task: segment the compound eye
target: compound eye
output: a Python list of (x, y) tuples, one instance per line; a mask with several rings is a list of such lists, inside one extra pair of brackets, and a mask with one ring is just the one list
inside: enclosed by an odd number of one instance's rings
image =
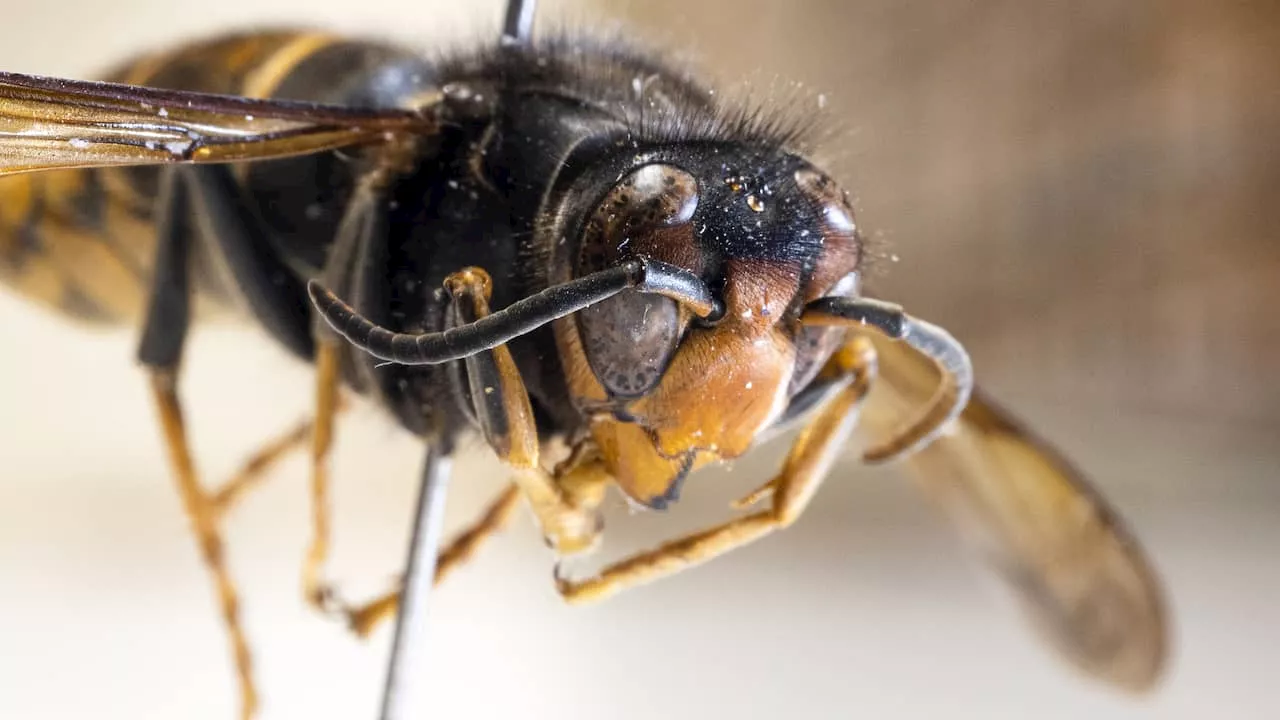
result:
[[(639, 255), (679, 264), (697, 273), (700, 268), (689, 266), (696, 258), (690, 221), (698, 203), (697, 182), (689, 173), (670, 165), (654, 164), (635, 169), (610, 190), (585, 226), (576, 272), (581, 276)], [(577, 320), (587, 360), (597, 379), (612, 396), (632, 397), (642, 395), (657, 386), (674, 353), (681, 333), (682, 320), (676, 301), (663, 296), (626, 291), (577, 313)]]
[(581, 311), (579, 317), (585, 353), (594, 374), (612, 396), (632, 397), (641, 395), (655, 388), (674, 353), (678, 338), (680, 319), (675, 301), (662, 296), (641, 294), (633, 291), (625, 292)]

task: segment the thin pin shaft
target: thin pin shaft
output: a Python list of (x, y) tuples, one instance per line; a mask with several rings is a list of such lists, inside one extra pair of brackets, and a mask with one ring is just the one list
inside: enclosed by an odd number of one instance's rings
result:
[(507, 7), (502, 39), (503, 43), (507, 45), (525, 45), (530, 41), (536, 8), (536, 0), (509, 0)]
[(447, 488), (451, 469), (450, 449), (446, 447), (430, 447), (427, 451), (406, 567), (382, 702), (381, 720), (404, 720), (429, 717), (432, 704), (426, 675), (431, 648), (428, 629), (428, 600), (433, 584), (442, 529)]

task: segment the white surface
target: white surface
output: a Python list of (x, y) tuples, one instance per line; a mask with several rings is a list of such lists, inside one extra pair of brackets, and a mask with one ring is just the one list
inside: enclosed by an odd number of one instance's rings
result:
[[(672, 718), (786, 716), (1132, 718), (1264, 717), (1280, 634), (1272, 603), (1280, 589), (1274, 561), (1276, 495), (1261, 438), (1227, 438), (1175, 428), (1140, 431), (1100, 422), (1069, 440), (1095, 448), (1076, 455), (1102, 478), (1149, 477), (1161, 482), (1104, 484), (1152, 551), (1171, 588), (1177, 627), (1177, 655), (1164, 693), (1143, 705), (1082, 682), (1044, 653), (963, 564), (947, 527), (890, 475), (843, 472), (824, 490), (815, 508), (793, 530), (692, 572), (591, 609), (563, 608), (551, 588), (549, 561), (529, 522), (523, 520), (434, 598), (438, 652), (432, 673), (443, 717)], [(231, 718), (236, 710), (229, 661), (210, 590), (164, 467), (142, 379), (130, 366), (129, 338), (84, 338), (4, 298), (0, 317), (7, 343), (0, 383), (4, 467), (0, 493), (0, 717)], [(372, 717), (377, 704), (388, 633), (362, 646), (302, 607), (298, 569), (307, 536), (304, 467), (299, 458), (287, 465), (227, 523), (230, 560), (241, 586), (268, 717)], [(191, 353), (186, 395), (202, 468), (208, 477), (224, 477), (255, 440), (303, 413), (309, 378), (279, 354), (230, 332), (198, 334)], [(374, 593), (402, 560), (419, 452), (379, 419), (356, 413), (343, 422), (337, 459), (337, 574)], [(666, 530), (703, 524), (751, 480), (692, 482), (687, 499), (670, 518), (630, 517), (615, 501), (608, 539), (610, 551), (654, 541)], [(462, 461), (448, 511), (453, 528), (498, 484), (490, 461)]]
[[(1069, 413), (1024, 404), (1029, 416), (1085, 467), (1131, 522), (1169, 583), (1176, 623), (1176, 656), (1164, 691), (1147, 702), (1129, 700), (1081, 680), (1047, 654), (963, 563), (948, 527), (891, 474), (841, 470), (796, 528), (700, 569), (587, 610), (563, 607), (550, 585), (550, 562), (530, 523), (524, 519), (434, 598), (438, 651), (432, 674), (441, 718), (934, 718), (1264, 718), (1273, 706), (1280, 628), (1273, 602), (1280, 594), (1277, 459), (1273, 431), (1197, 424), (1188, 418), (1158, 420), (1077, 403)], [(132, 366), (132, 335), (88, 336), (0, 294), (0, 718), (233, 718), (237, 707), (227, 648), (210, 589), (167, 474), (142, 376)], [(226, 524), (231, 566), (241, 588), (267, 718), (369, 718), (376, 713), (389, 632), (361, 645), (302, 606), (298, 572), (307, 536), (304, 464), (298, 456)], [(113, 3), (23, 4), (8, 10), (0, 35), (0, 67), (33, 72), (84, 73), (143, 44), (213, 26), (289, 17), (375, 29), (407, 15), (390, 3), (221, 2), (186, 11), (169, 2)], [(198, 461), (206, 479), (224, 478), (259, 440), (307, 412), (310, 376), (248, 333), (208, 330), (195, 336), (184, 385)], [(360, 594), (378, 592), (401, 563), (421, 451), (384, 421), (357, 411), (343, 421), (339, 434), (335, 574)], [(609, 518), (610, 555), (707, 522), (763, 472), (764, 460), (740, 462), (738, 474), (710, 473), (691, 483), (686, 498), (669, 518), (631, 517), (615, 500)], [(448, 510), (451, 529), (463, 523), (500, 484), (495, 464), (479, 455), (462, 460)]]

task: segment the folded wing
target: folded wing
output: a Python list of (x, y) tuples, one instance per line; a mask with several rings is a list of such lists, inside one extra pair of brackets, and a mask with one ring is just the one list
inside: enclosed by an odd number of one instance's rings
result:
[(46, 169), (179, 163), (224, 162), (285, 157), (382, 140), (392, 133), (433, 133), (436, 122), (431, 114), (408, 109), (369, 109), (337, 107), (277, 100), (264, 100), (107, 83), (57, 79), (0, 72), (0, 175)]
[[(977, 391), (954, 427), (925, 449), (901, 463), (960, 529), (974, 551), (1001, 577), (1046, 639), (1076, 666), (1095, 677), (1133, 691), (1147, 691), (1156, 684), (1164, 668), (1169, 647), (1162, 589), (1143, 553), (1112, 509), (1055, 450), (1033, 437)], [(900, 344), (873, 336), (880, 355), (880, 375), (863, 413), (860, 430), (879, 442), (895, 432), (895, 425), (929, 399), (939, 379), (932, 363)]]

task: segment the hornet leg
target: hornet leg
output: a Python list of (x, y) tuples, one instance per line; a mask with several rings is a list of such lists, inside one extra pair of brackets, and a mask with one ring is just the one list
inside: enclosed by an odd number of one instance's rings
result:
[[(303, 566), (303, 592), (308, 601), (326, 613), (343, 617), (358, 635), (367, 636), (381, 621), (393, 616), (398, 606), (400, 591), (399, 587), (368, 603), (356, 604), (346, 601), (325, 578), (323, 569), (329, 553), (331, 532), (329, 489), (330, 485), (329, 461), (334, 439), (334, 418), (339, 404), (342, 346), (323, 323), (318, 323), (319, 333), (316, 344), (316, 411), (311, 447), (312, 473), (311, 486), (313, 534)], [(343, 287), (353, 282), (351, 268), (370, 264), (358, 259), (367, 257), (386, 230), (384, 215), (378, 210), (386, 204), (380, 185), (375, 181), (360, 189), (340, 229), (326, 275), (333, 286)], [(438, 555), (434, 579), (437, 583), (471, 557), (485, 541), (501, 530), (509, 521), (519, 500), (519, 493), (513, 486), (500, 494), (477, 521)]]
[(201, 242), (222, 261), (256, 317), (286, 347), (304, 358), (310, 357), (309, 310), (301, 284), (287, 272), (271, 250), (263, 224), (244, 200), (226, 167), (212, 166), (200, 168), (170, 168), (163, 171), (156, 223), (158, 233), (155, 270), (137, 357), (147, 370), (172, 469), (184, 509), (192, 525), (204, 563), (214, 581), (233, 652), (241, 699), (241, 718), (252, 718), (258, 706), (249, 647), (239, 616), (239, 597), (226, 565), (222, 538), (217, 523), (222, 511), (247, 489), (271, 462), (286, 452), (298, 429), (258, 455), (259, 462), (217, 493), (208, 492), (200, 483), (191, 455), (178, 388), (179, 371), (190, 320), (190, 307), (193, 291), (190, 274), (193, 243)]
[[(568, 555), (589, 550), (597, 543), (601, 529), (598, 507), (606, 477), (601, 473), (583, 474), (574, 485), (592, 484), (583, 478), (594, 478), (599, 488), (568, 491), (562, 481), (540, 465), (540, 445), (532, 409), (525, 385), (509, 349), (505, 344), (465, 358), (471, 402), (485, 438), (500, 459), (515, 470), (513, 481), (530, 504), (546, 541), (558, 555)], [(468, 324), (489, 315), (490, 278), (482, 269), (470, 268), (450, 275), (445, 282), (457, 324)]]
[(804, 512), (855, 425), (859, 406), (869, 388), (875, 372), (875, 350), (867, 338), (857, 338), (840, 350), (828, 365), (845, 376), (845, 386), (822, 406), (817, 415), (802, 431), (789, 453), (780, 472), (761, 488), (734, 504), (739, 509), (771, 496), (772, 506), (707, 530), (679, 538), (606, 567), (594, 577), (583, 580), (573, 580), (557, 577), (557, 589), (568, 602), (577, 603), (596, 601), (638, 585), (653, 581), (707, 561), (790, 525)]
[[(520, 494), (517, 486), (511, 485), (492, 501), (481, 516), (454, 539), (438, 554), (433, 583), (438, 586), (448, 575), (471, 559), (480, 546), (498, 533), (509, 523), (520, 500)], [(366, 604), (345, 610), (351, 630), (361, 637), (367, 637), (384, 621), (394, 616), (399, 606), (401, 591), (398, 587)]]
[[(597, 513), (608, 478), (598, 457), (572, 457), (550, 474), (541, 467), (538, 441), (527, 393), (508, 348), (499, 346), (466, 359), (471, 402), (486, 438), (500, 458), (516, 470), (513, 486), (497, 498), (479, 520), (439, 554), (435, 580), (436, 584), (474, 553), (479, 544), (500, 530), (509, 520), (521, 497), (528, 498), (548, 543), (562, 555), (590, 548), (600, 532)], [(467, 323), (488, 315), (489, 278), (483, 271), (472, 269), (453, 274), (446, 282), (456, 322)], [(400, 591), (394, 590), (371, 603), (345, 611), (355, 633), (365, 636), (397, 610)]]

